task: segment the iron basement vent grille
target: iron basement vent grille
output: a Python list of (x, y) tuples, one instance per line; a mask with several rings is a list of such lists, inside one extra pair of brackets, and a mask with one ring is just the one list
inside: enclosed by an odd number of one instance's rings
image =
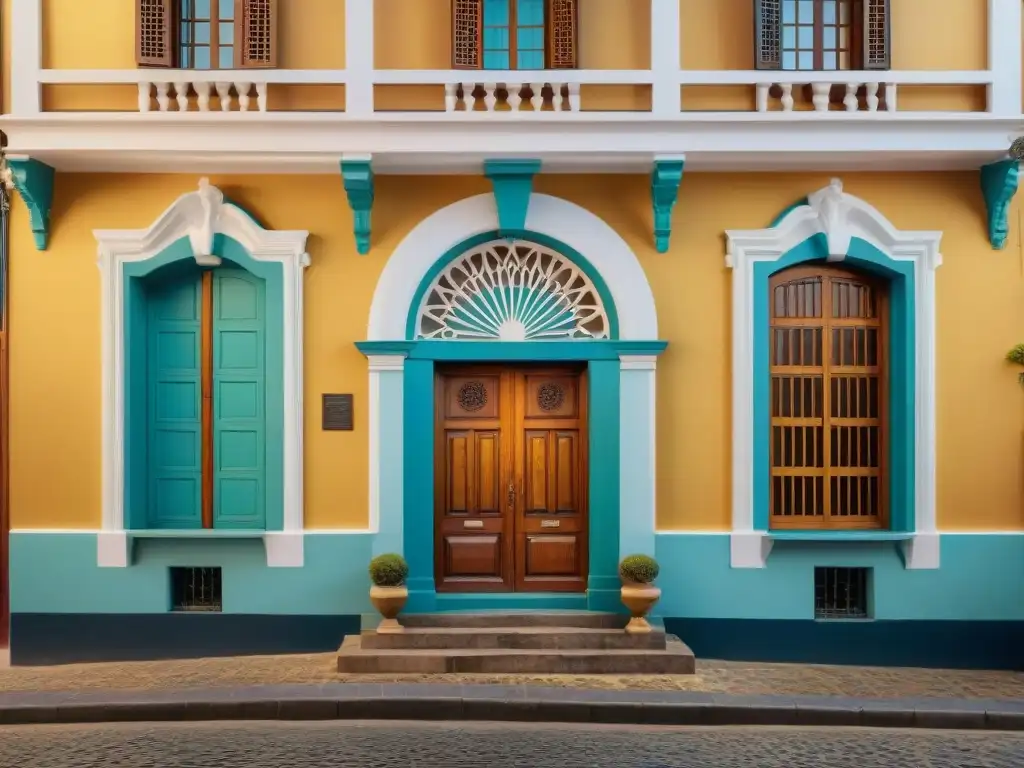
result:
[(222, 569), (218, 567), (171, 567), (172, 612), (221, 612), (223, 607), (222, 598)]
[(869, 619), (868, 592), (869, 568), (833, 567), (816, 567), (814, 573), (815, 619)]

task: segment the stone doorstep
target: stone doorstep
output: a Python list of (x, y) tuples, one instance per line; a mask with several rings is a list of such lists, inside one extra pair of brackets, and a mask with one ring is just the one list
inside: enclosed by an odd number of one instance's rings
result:
[(402, 614), (398, 619), (405, 627), (428, 628), (479, 628), (484, 629), (542, 627), (607, 629), (622, 629), (629, 618), (621, 614), (589, 611), (525, 611), (487, 612), (454, 611), (442, 613), (410, 614)]
[(442, 650), (467, 649), (632, 650), (666, 650), (666, 633), (659, 629), (643, 634), (629, 634), (621, 629), (540, 626), (528, 627), (417, 627), (413, 626), (400, 633), (379, 634), (372, 631), (364, 631), (361, 636), (361, 649), (438, 649)]
[(675, 639), (667, 641), (665, 650), (622, 649), (590, 649), (584, 650), (542, 649), (467, 648), (431, 649), (371, 649), (362, 647), (362, 636), (347, 637), (338, 652), (338, 672), (343, 673), (370, 674), (432, 674), (455, 673), (501, 674), (691, 674), (696, 671), (693, 652), (683, 643)]

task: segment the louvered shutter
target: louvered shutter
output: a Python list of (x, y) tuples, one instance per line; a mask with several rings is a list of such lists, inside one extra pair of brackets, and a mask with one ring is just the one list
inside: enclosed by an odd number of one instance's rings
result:
[(177, 28), (175, 8), (176, 0), (136, 0), (136, 62), (139, 67), (171, 67), (175, 65), (176, 54)]
[(575, 69), (578, 65), (578, 0), (548, 0), (547, 14), (548, 20), (548, 69)]
[(781, 10), (782, 0), (754, 0), (755, 6), (755, 68), (761, 70), (774, 70), (781, 69), (781, 29), (782, 25)]
[(278, 56), (277, 52), (278, 42), (277, 30), (278, 8), (278, 0), (235, 0), (235, 41), (234, 60), (236, 68), (273, 68), (277, 66)]
[(864, 40), (863, 66), (864, 70), (887, 70), (891, 68), (890, 59), (891, 38), (890, 19), (890, 0), (864, 0), (863, 42)]
[(453, 26), (452, 49), (452, 65), (454, 69), (480, 69), (482, 65), (481, 51), (482, 47), (483, 9), (483, 0), (452, 0), (452, 20)]

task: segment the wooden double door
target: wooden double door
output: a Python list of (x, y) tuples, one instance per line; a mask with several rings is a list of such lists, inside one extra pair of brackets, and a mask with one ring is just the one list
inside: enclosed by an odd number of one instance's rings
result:
[(583, 367), (526, 367), (478, 366), (439, 368), (436, 376), (435, 517), (435, 577), (438, 592), (581, 592), (586, 590), (588, 547), (587, 510), (587, 420), (586, 373)]

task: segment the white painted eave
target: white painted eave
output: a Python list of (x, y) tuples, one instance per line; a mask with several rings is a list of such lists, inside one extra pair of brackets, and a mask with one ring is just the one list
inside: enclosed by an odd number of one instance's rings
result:
[(1024, 132), (1024, 116), (1005, 117), (973, 113), (910, 112), (887, 114), (833, 112), (691, 113), (669, 118), (631, 113), (398, 113), (355, 119), (342, 113), (68, 113), (0, 117), (0, 128), (8, 137), (8, 153), (32, 156), (66, 172), (336, 173), (342, 154), (371, 154), (380, 173), (476, 173), (484, 157), (525, 156), (542, 158), (547, 172), (643, 172), (656, 155), (685, 154), (690, 171), (881, 170), (940, 170), (972, 168), (1003, 157), (1012, 140)]

